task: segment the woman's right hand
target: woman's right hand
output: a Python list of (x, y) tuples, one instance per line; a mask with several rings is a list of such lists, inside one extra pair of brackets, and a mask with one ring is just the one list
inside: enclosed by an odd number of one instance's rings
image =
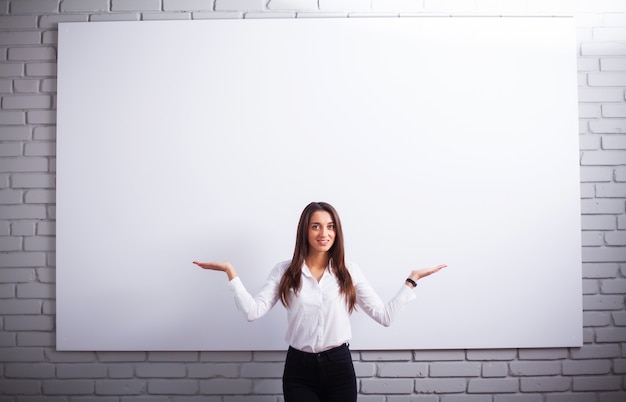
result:
[(238, 276), (233, 266), (228, 262), (201, 262), (195, 261), (192, 263), (204, 269), (214, 270), (219, 271), (225, 272), (230, 280), (231, 280)]

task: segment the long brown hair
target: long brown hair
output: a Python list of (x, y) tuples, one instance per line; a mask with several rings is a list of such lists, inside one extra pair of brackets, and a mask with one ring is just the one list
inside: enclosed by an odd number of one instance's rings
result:
[(296, 242), (293, 257), (287, 269), (282, 276), (279, 286), (279, 293), (283, 305), (289, 306), (289, 291), (292, 290), (296, 293), (300, 291), (301, 281), (302, 267), (309, 252), (308, 231), (311, 217), (315, 211), (327, 211), (331, 216), (335, 226), (335, 239), (333, 244), (328, 252), (331, 269), (337, 278), (340, 288), (340, 292), (345, 298), (349, 313), (354, 311), (356, 304), (356, 291), (353, 284), (352, 279), (345, 262), (344, 243), (342, 228), (338, 213), (333, 206), (324, 202), (312, 202), (305, 207), (300, 217), (297, 230)]

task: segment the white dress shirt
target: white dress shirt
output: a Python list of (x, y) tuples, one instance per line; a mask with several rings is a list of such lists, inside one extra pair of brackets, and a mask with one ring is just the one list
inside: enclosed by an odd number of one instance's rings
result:
[[(291, 291), (287, 313), (288, 325), (285, 339), (289, 345), (301, 351), (315, 353), (327, 350), (350, 341), (352, 336), (348, 309), (344, 298), (340, 293), (339, 285), (331, 269), (326, 269), (319, 282), (312, 276), (307, 266), (303, 265), (300, 292), (296, 295)], [(415, 298), (414, 292), (404, 283), (394, 298), (385, 304), (371, 286), (356, 264), (347, 264), (356, 292), (357, 306), (379, 323), (385, 326), (389, 326), (398, 312), (411, 300)], [(236, 305), (250, 322), (263, 316), (280, 300), (279, 289), (280, 279), (291, 261), (284, 261), (274, 267), (261, 291), (254, 297), (248, 292), (238, 276), (229, 283), (234, 293)]]

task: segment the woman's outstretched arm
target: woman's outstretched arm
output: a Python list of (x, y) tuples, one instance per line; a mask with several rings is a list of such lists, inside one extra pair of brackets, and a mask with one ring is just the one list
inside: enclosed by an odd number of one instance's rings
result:
[(228, 280), (231, 281), (238, 276), (238, 275), (234, 267), (228, 262), (201, 262), (195, 261), (192, 263), (204, 269), (206, 269), (225, 272), (228, 276)]
[(256, 296), (252, 296), (246, 289), (232, 264), (228, 262), (201, 262), (193, 261), (194, 264), (204, 269), (225, 272), (229, 279), (229, 286), (233, 292), (237, 307), (244, 315), (248, 321), (253, 321), (265, 315), (278, 301), (278, 286), (283, 270), (283, 264), (278, 264), (271, 272), (265, 284), (261, 290)]

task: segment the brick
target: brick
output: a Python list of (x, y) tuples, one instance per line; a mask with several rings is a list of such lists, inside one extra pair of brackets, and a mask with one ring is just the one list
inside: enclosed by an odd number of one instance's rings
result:
[(90, 380), (45, 380), (42, 387), (44, 395), (90, 395), (94, 393), (94, 382)]
[[(594, 133), (620, 134), (626, 132), (626, 119), (612, 118), (613, 119), (592, 120), (589, 124), (590, 130)], [(615, 163), (616, 165), (623, 164), (624, 158), (621, 154), (621, 162)]]
[(56, 238), (51, 236), (35, 236), (33, 237), (28, 237), (24, 239), (24, 251), (54, 251), (56, 246)]
[(182, 352), (180, 351), (176, 352), (169, 351), (165, 352), (148, 352), (148, 361), (165, 362), (194, 362), (198, 361), (198, 352)]
[(90, 17), (90, 21), (94, 22), (109, 21), (138, 21), (141, 19), (141, 15), (137, 13), (117, 13), (113, 14), (95, 14)]
[[(626, 150), (626, 135), (609, 135), (607, 136), (603, 136), (602, 141), (602, 148), (610, 150)], [(626, 111), (626, 106), (623, 110)], [(623, 162), (626, 163), (626, 158)], [(626, 117), (626, 113), (624, 113), (625, 118)], [(626, 153), (624, 156), (626, 157)]]
[(221, 379), (200, 380), (200, 393), (207, 395), (222, 395), (247, 394), (252, 391), (252, 381), (244, 379)]
[(615, 325), (620, 326), (626, 326), (626, 312), (615, 312), (611, 314), (611, 315), (615, 323)]
[(56, 293), (56, 289), (54, 284), (46, 284), (33, 282), (33, 283), (18, 284), (17, 291), (17, 298), (35, 299), (39, 298), (44, 299), (49, 299), (54, 298)]
[(39, 28), (44, 29), (58, 29), (58, 23), (75, 22), (88, 22), (89, 18), (89, 14), (48, 14), (40, 16), (39, 24)]
[(261, 362), (257, 363), (245, 363), (241, 365), (241, 376), (248, 378), (281, 378), (284, 370), (284, 363)]
[(184, 365), (180, 364), (170, 363), (151, 363), (149, 364), (143, 364), (135, 366), (136, 376), (141, 377), (176, 378), (185, 377), (186, 373), (186, 369)]
[(583, 266), (583, 278), (594, 278), (598, 279), (603, 278), (612, 278), (616, 277), (619, 267), (616, 263), (584, 263)]
[(623, 297), (606, 295), (596, 296), (587, 295), (583, 297), (583, 309), (587, 311), (592, 310), (619, 310), (623, 308), (624, 304)]
[(24, 363), (13, 363), (5, 365), (5, 376), (8, 378), (30, 379), (37, 378), (43, 379), (48, 378), (54, 378), (55, 374), (55, 367), (53, 364), (43, 363), (32, 364)]
[(361, 351), (361, 360), (364, 361), (411, 361), (411, 351)]
[(481, 363), (470, 363), (466, 362), (462, 363), (442, 362), (444, 363), (432, 363), (429, 370), (430, 377), (466, 377), (479, 376), (481, 371)]
[(594, 359), (613, 358), (620, 354), (620, 349), (619, 345), (605, 345), (595, 344), (593, 345), (585, 345), (581, 348), (572, 350), (572, 359)]
[(52, 126), (38, 126), (40, 127), (35, 127), (33, 130), (33, 139), (36, 140), (55, 140), (56, 138), (56, 127)]
[(519, 383), (517, 379), (511, 378), (505, 379), (470, 379), (468, 386), (468, 393), (484, 393), (488, 394), (499, 393), (513, 393), (518, 391), (519, 387)]
[(24, 72), (24, 65), (20, 63), (13, 63), (9, 64), (5, 63), (0, 65), (0, 77), (21, 77)]
[(624, 97), (623, 90), (619, 88), (601, 87), (597, 87), (593, 88), (589, 87), (582, 87), (578, 89), (578, 98), (579, 102), (619, 102), (623, 101)]
[(193, 395), (197, 393), (198, 389), (198, 382), (194, 380), (152, 380), (148, 382), (148, 392), (151, 394), (182, 395)]
[[(54, 203), (56, 200), (56, 190), (28, 190), (25, 195), (25, 203), (29, 204)], [(38, 232), (37, 234), (44, 235), (51, 234), (55, 234), (53, 233)]]
[(624, 200), (614, 199), (586, 199), (581, 201), (581, 212), (586, 215), (595, 214), (619, 214), (623, 213), (626, 209)]
[(534, 377), (532, 378), (521, 378), (520, 383), (520, 390), (523, 392), (563, 392), (569, 390), (571, 386), (571, 378), (555, 377)]
[(626, 28), (622, 27), (593, 27), (593, 36), (594, 40), (601, 41), (623, 41), (626, 36)]
[(567, 392), (567, 393), (552, 394), (548, 394), (547, 399), (546, 397), (546, 402), (599, 402), (595, 394), (589, 393), (571, 393)]
[[(36, 380), (24, 380), (12, 379), (8, 380), (2, 379), (0, 382), (0, 390), (2, 390), (4, 395), (36, 395), (40, 394), (41, 385), (40, 381)], [(15, 398), (10, 400), (16, 400)]]
[(623, 56), (626, 52), (626, 43), (613, 42), (605, 43), (591, 43), (587, 42), (580, 45), (581, 53), (582, 56)]
[(256, 351), (253, 355), (253, 361), (272, 362), (279, 362), (284, 363), (286, 356), (286, 351)]
[(604, 245), (604, 232), (600, 231), (583, 231), (581, 234), (582, 246), (600, 246)]
[(626, 118), (626, 106), (619, 104), (605, 104), (601, 106), (602, 116), (608, 118)]
[[(318, 2), (315, 0), (299, 0), (295, 1), (285, 0), (271, 0), (267, 6), (269, 10), (289, 10), (301, 12), (308, 11), (318, 11)], [(378, 8), (374, 6), (374, 3), (372, 3), (372, 9), (377, 10)], [(389, 4), (394, 2), (388, 1)]]
[(622, 387), (622, 377), (618, 376), (595, 376), (591, 377), (574, 377), (573, 388), (574, 391), (597, 391), (620, 390)]
[(495, 377), (506, 377), (508, 374), (508, 367), (506, 363), (494, 362), (490, 362), (482, 364), (481, 376), (486, 378)]
[(60, 6), (61, 12), (101, 12), (108, 11), (108, 0), (62, 0)]
[(16, 251), (20, 251), (21, 249), (22, 243), (21, 238), (13, 237), (3, 236), (1, 237), (0, 238), (0, 252)]
[(179, 13), (181, 12), (173, 13), (166, 13), (158, 12), (156, 13), (145, 13), (141, 16), (143, 21), (154, 21), (165, 20), (169, 21), (174, 20), (190, 20), (191, 18), (190, 13)]
[(588, 279), (584, 279), (582, 283), (583, 287), (583, 293), (584, 295), (591, 294), (598, 294), (599, 292), (599, 281), (595, 280)]
[(34, 174), (16, 174), (12, 175), (12, 184), (13, 188), (55, 188), (55, 175), (49, 174)]
[(51, 332), (38, 332), (21, 332), (17, 334), (17, 345), (27, 347), (39, 346), (44, 347), (54, 347), (56, 344), (56, 340), (55, 333)]
[(95, 395), (137, 395), (144, 394), (147, 390), (147, 384), (145, 381), (135, 380), (95, 380)]
[[(16, 125), (25, 123), (25, 113), (18, 111), (0, 111), (0, 125), (3, 125), (5, 127), (0, 127), (0, 138), (6, 141), (12, 139), (6, 137), (12, 132), (22, 132), (26, 131), (29, 135), (25, 138), (30, 138), (30, 129), (27, 127), (22, 127), (16, 126), (10, 127), (6, 127), (6, 125)], [(21, 139), (26, 139), (24, 138), (18, 138)]]
[(606, 247), (583, 247), (583, 254), (582, 258), (583, 262), (620, 262), (624, 261), (624, 255), (626, 255), (626, 247), (620, 246), (608, 246)]
[(16, 14), (35, 14), (51, 12), (58, 12), (58, 0), (21, 0), (17, 1), (11, 1), (11, 13)]
[(426, 378), (415, 382), (415, 392), (420, 393), (454, 393), (465, 392), (467, 379), (459, 378), (444, 378), (436, 379)]
[(17, 348), (0, 348), (0, 359), (3, 363), (22, 362), (35, 362), (40, 363), (44, 362), (44, 356), (42, 348)]
[(543, 402), (543, 399), (541, 395), (525, 395), (521, 394), (517, 395), (508, 395), (498, 395), (494, 396), (494, 402)]
[(578, 118), (585, 118), (589, 119), (594, 118), (599, 118), (601, 115), (601, 104), (595, 103), (578, 103)]
[[(31, 131), (30, 127), (22, 126), (5, 126), (0, 128), (0, 135), (4, 141), (16, 140), (26, 140), (31, 138)], [(21, 112), (13, 112), (16, 113), (12, 116), (16, 120), (19, 118), (23, 118), (24, 114)], [(8, 118), (10, 116), (4, 115)], [(0, 118), (2, 117), (0, 114)]]
[(616, 220), (614, 215), (581, 215), (581, 222), (582, 230), (614, 230), (616, 227)]
[(38, 205), (5, 205), (0, 208), (0, 219), (42, 219), (46, 217), (46, 212), (45, 207)]
[(586, 151), (582, 153), (581, 165), (612, 166), (622, 164), (625, 156), (625, 152), (619, 151), (606, 151)]
[(40, 32), (34, 31), (20, 31), (6, 32), (0, 31), (0, 46), (36, 45), (40, 44), (41, 38)]
[(18, 79), (13, 81), (13, 84), (15, 89), (15, 93), (20, 94), (34, 94), (39, 92), (39, 80), (31, 79)]
[(27, 114), (27, 122), (30, 124), (56, 124), (56, 111), (28, 111)]
[(81, 378), (106, 378), (108, 373), (106, 365), (100, 364), (80, 364), (73, 363), (71, 364), (57, 364), (56, 367), (57, 378), (61, 379), (74, 378), (72, 379)]
[(216, 377), (235, 378), (239, 376), (239, 365), (234, 363), (199, 363), (197, 364), (191, 364), (187, 366), (187, 376), (190, 378), (209, 378)]
[(557, 375), (561, 373), (561, 361), (516, 361), (509, 364), (511, 374), (515, 376), (540, 376)]
[(626, 342), (626, 328), (620, 327), (614, 328), (596, 328), (596, 342), (603, 343)]
[[(5, 299), (10, 298), (14, 298), (15, 296), (15, 285), (11, 284), (0, 284), (0, 298)], [(6, 321), (6, 316), (4, 320)]]
[(626, 231), (621, 230), (623, 231), (611, 232), (607, 232), (605, 235), (605, 240), (607, 245), (612, 246), (626, 246)]
[(37, 29), (37, 17), (33, 15), (31, 16), (0, 15), (0, 26), (2, 29), (13, 30), (18, 30)]
[(43, 62), (41, 63), (27, 63), (25, 67), (26, 76), (33, 77), (51, 77), (57, 75), (57, 63), (47, 63)]
[(99, 361), (104, 362), (139, 362), (146, 361), (146, 352), (99, 352), (97, 355)]
[(610, 57), (605, 58), (600, 58), (600, 69), (603, 71), (626, 71), (626, 58)]
[(412, 393), (414, 386), (414, 381), (411, 379), (361, 379), (361, 392), (365, 394), (381, 394), (385, 395), (398, 394), (408, 394)]
[(563, 374), (572, 376), (573, 375), (584, 375), (607, 374), (611, 373), (612, 363), (610, 360), (584, 360), (582, 361), (567, 361), (563, 362)]
[(45, 352), (46, 361), (53, 363), (74, 363), (95, 362), (97, 361), (95, 352), (60, 352), (53, 348), (51, 349), (46, 349)]
[(588, 311), (583, 313), (583, 327), (602, 327), (610, 325), (611, 321), (611, 316), (609, 313), (605, 312)]
[(355, 374), (357, 378), (367, 377), (371, 377), (376, 375), (377, 371), (376, 364), (372, 363), (363, 363), (358, 361), (354, 361), (353, 365), (355, 370)]
[(264, 10), (266, 1), (262, 0), (215, 0), (215, 10), (218, 11), (226, 10), (235, 11), (241, 11)]
[(9, 189), (0, 190), (0, 204), (22, 204), (22, 191)]
[(429, 370), (428, 363), (411, 363), (413, 362), (399, 363), (392, 362), (390, 363), (382, 363), (378, 364), (378, 377), (405, 377), (418, 378), (427, 377)]
[(0, 306), (0, 313), (4, 315), (15, 314), (39, 314), (41, 311), (41, 300), (3, 300)]
[(134, 377), (134, 369), (132, 366), (125, 364), (114, 364), (108, 366), (108, 375), (110, 378), (117, 379), (130, 378)]
[(626, 86), (626, 78), (623, 73), (603, 72), (598, 73), (589, 73), (587, 76), (587, 81), (589, 84), (589, 86), (596, 87), (613, 87)]
[[(626, 198), (626, 184), (610, 183), (596, 184), (596, 197), (609, 197)], [(626, 156), (626, 152), (624, 152), (625, 157)]]
[(3, 348), (12, 348), (16, 346), (16, 334), (14, 333), (4, 332), (0, 332), (0, 347)]
[(47, 315), (26, 315), (24, 316), (8, 316), (4, 318), (4, 329), (10, 331), (52, 331), (54, 328), (54, 317)]
[(15, 222), (11, 224), (11, 233), (16, 236), (30, 236), (35, 235), (36, 231), (36, 226), (35, 222), (23, 221), (19, 222)]
[(8, 49), (8, 61), (33, 61), (56, 60), (56, 52), (55, 48), (48, 46), (40, 46), (36, 47), (16, 47)]
[(41, 92), (51, 92), (56, 93), (57, 91), (57, 79), (55, 78), (46, 78), (41, 80)]
[(30, 157), (26, 158), (22, 157), (16, 157), (14, 158), (3, 158), (0, 162), (0, 172), (43, 172), (47, 171), (48, 167), (48, 162), (47, 158), (42, 158)]
[(29, 282), (36, 279), (34, 270), (29, 268), (5, 268), (0, 270), (0, 283), (10, 283)]
[(111, 0), (111, 11), (160, 11), (161, 6), (160, 4), (160, 0)]
[(2, 97), (2, 109), (47, 109), (52, 106), (51, 97), (48, 95), (6, 95)]
[(163, 10), (166, 11), (212, 11), (213, 5), (213, 0), (163, 0)]

